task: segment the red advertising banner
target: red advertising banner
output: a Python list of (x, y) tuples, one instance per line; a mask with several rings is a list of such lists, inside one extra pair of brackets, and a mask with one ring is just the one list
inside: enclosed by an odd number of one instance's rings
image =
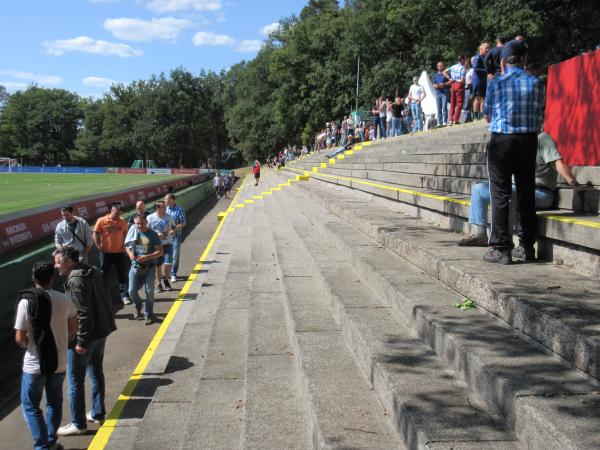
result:
[[(85, 200), (77, 201), (72, 204), (76, 215), (83, 217), (89, 221), (105, 214), (109, 211), (112, 202), (120, 202), (126, 207), (134, 205), (136, 201), (154, 199), (167, 193), (170, 185), (176, 191), (187, 187), (191, 184), (203, 181), (206, 177), (196, 176), (173, 180), (165, 181), (127, 191)], [(0, 223), (0, 255), (36, 241), (53, 234), (56, 226), (62, 219), (58, 208), (52, 209), (5, 221)]]
[(595, 166), (600, 165), (600, 129), (598, 125), (600, 118), (600, 50), (596, 50), (548, 67), (548, 77), (546, 111), (544, 130), (554, 139), (561, 154), (566, 163), (572, 166)]

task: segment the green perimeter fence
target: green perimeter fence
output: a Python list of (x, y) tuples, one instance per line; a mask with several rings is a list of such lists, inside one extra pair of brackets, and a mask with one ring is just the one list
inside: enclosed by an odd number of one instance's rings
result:
[[(0, 265), (0, 286), (2, 286), (2, 293), (0, 297), (0, 342), (7, 340), (12, 334), (16, 301), (18, 295), (21, 290), (31, 285), (31, 266), (37, 261), (44, 259), (51, 259), (54, 248), (53, 243), (49, 243), (31, 252)], [(212, 195), (214, 195), (214, 189), (210, 180), (175, 193), (178, 206), (182, 207), (187, 213)], [(94, 251), (90, 263), (97, 264), (98, 253)], [(62, 290), (61, 284), (62, 280), (58, 279), (56, 287)], [(128, 213), (134, 211), (129, 209)]]

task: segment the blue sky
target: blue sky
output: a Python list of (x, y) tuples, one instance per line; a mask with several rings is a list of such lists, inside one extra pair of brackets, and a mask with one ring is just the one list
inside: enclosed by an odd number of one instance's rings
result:
[(126, 83), (181, 66), (196, 74), (202, 69), (219, 71), (240, 61), (254, 58), (269, 29), (281, 19), (300, 12), (307, 0), (21, 0), (3, 4), (0, 22), (0, 83), (12, 92), (34, 82), (41, 86), (69, 89), (85, 96), (99, 96), (107, 90), (112, 81)]

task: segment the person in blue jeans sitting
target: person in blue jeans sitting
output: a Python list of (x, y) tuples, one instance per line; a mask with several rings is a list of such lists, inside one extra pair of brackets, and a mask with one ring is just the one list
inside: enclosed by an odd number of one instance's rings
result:
[[(26, 350), (23, 362), (23, 372), (21, 382), (21, 403), (25, 420), (32, 435), (35, 449), (58, 449), (63, 447), (58, 442), (57, 432), (62, 416), (63, 383), (65, 378), (66, 359), (69, 337), (74, 335), (77, 329), (76, 310), (70, 298), (63, 294), (52, 289), (54, 278), (54, 265), (49, 261), (41, 261), (34, 264), (32, 274), (35, 287), (21, 292), (16, 314), (15, 329), (15, 339), (18, 345)], [(46, 394), (46, 414), (45, 418), (40, 406), (44, 390)]]
[[(563, 161), (554, 141), (548, 133), (539, 133), (538, 138), (538, 145), (535, 178), (535, 209), (550, 209), (554, 203), (558, 176), (560, 174), (567, 184), (579, 192), (582, 188), (575, 179), (569, 166)], [(473, 186), (471, 196), (471, 204), (469, 214), (469, 223), (475, 227), (475, 233), (459, 241), (458, 246), (473, 246), (488, 247), (487, 224), (487, 210), (491, 201), (489, 183), (478, 183)], [(515, 248), (512, 255), (516, 259), (522, 259), (522, 255), (517, 254)], [(519, 225), (516, 233), (520, 235)], [(515, 187), (513, 183), (513, 195), (515, 192)]]

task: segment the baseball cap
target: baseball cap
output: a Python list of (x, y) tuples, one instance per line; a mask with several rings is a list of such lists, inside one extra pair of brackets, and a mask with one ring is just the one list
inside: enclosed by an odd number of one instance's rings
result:
[(512, 40), (506, 44), (503, 48), (502, 53), (502, 58), (507, 61), (511, 57), (520, 58), (526, 55), (528, 51), (527, 43), (520, 41), (516, 40)]

